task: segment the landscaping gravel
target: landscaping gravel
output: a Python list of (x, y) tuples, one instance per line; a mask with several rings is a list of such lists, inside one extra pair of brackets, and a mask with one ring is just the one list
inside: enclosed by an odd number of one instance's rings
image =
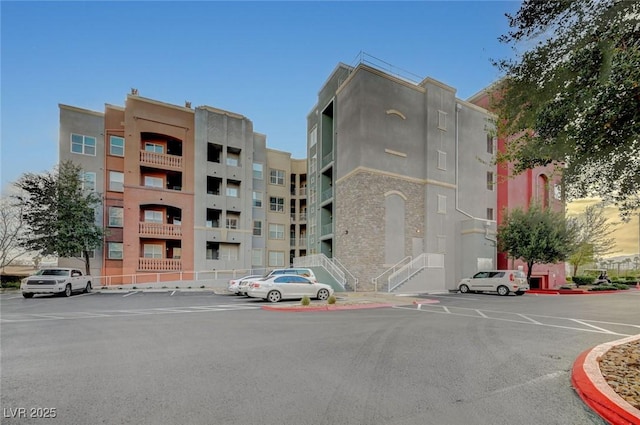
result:
[(599, 361), (599, 366), (604, 378), (614, 391), (634, 407), (640, 411), (640, 340), (636, 340), (625, 344), (619, 345), (610, 349)]

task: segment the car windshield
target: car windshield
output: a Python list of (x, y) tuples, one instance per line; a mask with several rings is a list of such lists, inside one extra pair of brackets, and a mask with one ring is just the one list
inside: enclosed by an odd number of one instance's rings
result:
[(36, 274), (38, 275), (53, 276), (69, 276), (69, 270), (53, 269), (47, 269), (43, 270), (41, 270)]

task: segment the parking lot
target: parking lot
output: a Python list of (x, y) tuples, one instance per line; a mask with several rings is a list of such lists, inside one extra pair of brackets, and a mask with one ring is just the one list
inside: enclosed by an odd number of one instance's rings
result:
[[(264, 301), (204, 291), (109, 291), (73, 296), (69, 298), (40, 296), (25, 301), (18, 292), (1, 294), (0, 324), (2, 333), (2, 423), (207, 424), (461, 424), (600, 424), (605, 423), (588, 409), (570, 387), (570, 369), (579, 353), (598, 344), (640, 333), (640, 319), (637, 314), (640, 290), (608, 295), (503, 297), (485, 294), (441, 294), (417, 298), (418, 304), (398, 298), (393, 307), (368, 310), (292, 313), (261, 310)], [(55, 417), (43, 418), (44, 409), (55, 409)]]

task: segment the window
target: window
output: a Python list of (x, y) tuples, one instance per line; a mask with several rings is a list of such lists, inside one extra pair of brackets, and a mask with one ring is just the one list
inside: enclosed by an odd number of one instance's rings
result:
[(239, 244), (220, 244), (220, 252), (219, 259), (229, 261), (234, 261), (238, 260), (239, 252)]
[(276, 197), (270, 197), (270, 211), (279, 212), (284, 212), (284, 198)]
[(229, 153), (228, 154), (226, 161), (226, 165), (231, 166), (238, 166), (239, 164), (239, 158)]
[(440, 151), (438, 151), (438, 159), (437, 168), (441, 170), (445, 170), (447, 169), (446, 165), (447, 156), (446, 152)]
[(96, 189), (96, 173), (94, 172), (85, 172), (82, 177), (82, 187), (84, 190), (91, 191), (95, 191)]
[(437, 195), (437, 212), (441, 214), (446, 214), (446, 200), (447, 200), (446, 196), (442, 195)]
[(262, 221), (256, 220), (254, 220), (253, 223), (253, 235), (256, 236), (262, 236)]
[(109, 218), (108, 225), (111, 227), (123, 227), (123, 208), (121, 207), (109, 207)]
[(268, 266), (273, 267), (283, 267), (284, 265), (284, 252), (280, 251), (269, 251), (268, 258), (269, 256), (268, 262)]
[(116, 259), (121, 260), (123, 257), (123, 243), (119, 242), (108, 242), (108, 258), (111, 259)]
[(238, 197), (238, 188), (236, 187), (227, 187), (226, 190), (226, 196), (233, 197)]
[(147, 142), (145, 144), (145, 151), (150, 152), (152, 152), (162, 154), (164, 153), (164, 146), (159, 144)]
[(493, 208), (487, 208), (486, 213), (486, 219), (489, 220), (494, 220), (494, 212)]
[(492, 154), (494, 153), (494, 138), (492, 135), (488, 134), (487, 135), (487, 153)]
[(284, 185), (285, 180), (284, 174), (285, 174), (283, 170), (270, 169), (270, 182), (271, 184), (280, 185)]
[(317, 125), (313, 127), (313, 128), (309, 134), (309, 146), (312, 147), (317, 143)]
[(123, 192), (124, 174), (121, 172), (114, 171), (110, 171), (109, 174), (109, 190), (113, 191), (122, 192)]
[(144, 255), (143, 253), (144, 258), (162, 258), (162, 245), (158, 244), (144, 244), (143, 251), (144, 249)]
[(447, 116), (447, 113), (443, 111), (438, 111), (438, 128), (441, 130), (447, 130), (447, 124), (446, 120)]
[(269, 226), (269, 239), (284, 239), (284, 225), (282, 224), (276, 224), (270, 223)]
[(260, 192), (255, 192), (254, 190), (253, 195), (253, 207), (261, 208), (262, 206), (262, 193)]
[(124, 156), (124, 142), (125, 144), (124, 138), (117, 136), (110, 136), (110, 155), (117, 156)]
[(96, 156), (96, 138), (93, 137), (75, 134), (71, 134), (71, 151), (72, 153)]
[(163, 179), (159, 177), (144, 176), (144, 186), (148, 187), (163, 188), (164, 184)]
[(263, 178), (263, 165), (259, 163), (253, 163), (253, 178), (255, 179), (262, 180)]
[(487, 178), (486, 185), (487, 189), (492, 191), (494, 187), (494, 173), (489, 171), (488, 173), (487, 171)]
[(163, 211), (147, 210), (145, 211), (144, 212), (144, 220), (145, 222), (154, 223), (163, 223)]
[(219, 243), (213, 242), (206, 242), (206, 259), (209, 260), (218, 260), (219, 258)]
[(238, 218), (236, 217), (227, 217), (226, 220), (226, 228), (229, 229), (238, 229)]

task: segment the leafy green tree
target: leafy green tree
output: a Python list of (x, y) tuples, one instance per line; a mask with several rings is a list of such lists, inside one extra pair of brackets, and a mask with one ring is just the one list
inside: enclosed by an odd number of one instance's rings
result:
[(563, 213), (533, 205), (527, 210), (517, 208), (507, 212), (505, 219), (498, 229), (498, 249), (506, 254), (511, 258), (520, 259), (528, 264), (527, 279), (530, 280), (533, 265), (537, 263), (545, 264), (565, 261), (575, 248), (576, 235), (574, 230), (565, 218)]
[(600, 203), (595, 205), (591, 205), (585, 208), (584, 212), (574, 217), (568, 219), (569, 223), (575, 230), (577, 247), (573, 254), (569, 257), (568, 262), (573, 266), (573, 276), (575, 276), (579, 266), (594, 262), (594, 258), (599, 258), (614, 252), (616, 241), (612, 235), (618, 223), (609, 221), (604, 214), (604, 204)]
[(103, 228), (96, 224), (95, 213), (101, 202), (101, 198), (96, 192), (83, 188), (82, 168), (66, 160), (55, 171), (42, 174), (26, 173), (15, 184), (22, 192), (14, 197), (23, 209), (23, 217), (28, 231), (20, 244), (27, 249), (45, 255), (55, 255), (63, 257), (73, 257), (81, 253), (85, 262), (86, 273), (90, 274), (90, 264), (89, 251), (101, 246), (104, 233)]
[(503, 135), (510, 135), (506, 150), (498, 158), (498, 162), (512, 162), (516, 173), (541, 165), (562, 164), (567, 167), (561, 171), (568, 197), (599, 196), (618, 205), (624, 220), (640, 205), (640, 34), (640, 2), (620, 0), (588, 0), (554, 1), (524, 0), (515, 16), (507, 15), (511, 30), (500, 38), (502, 42), (512, 46), (516, 52), (515, 59), (500, 60), (495, 63), (504, 74), (493, 106), (498, 116), (498, 132)]

